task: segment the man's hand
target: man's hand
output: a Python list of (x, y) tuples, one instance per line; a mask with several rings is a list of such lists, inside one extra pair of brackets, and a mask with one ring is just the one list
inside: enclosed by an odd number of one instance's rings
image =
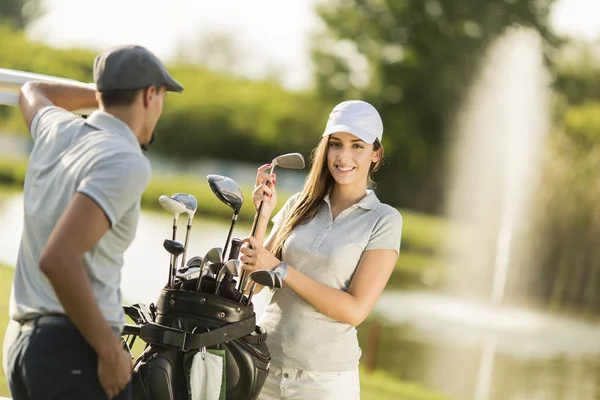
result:
[(120, 344), (116, 340), (116, 345), (112, 351), (104, 357), (98, 356), (98, 377), (101, 385), (109, 399), (115, 398), (127, 385), (131, 379), (132, 363), (130, 355), (123, 350)]

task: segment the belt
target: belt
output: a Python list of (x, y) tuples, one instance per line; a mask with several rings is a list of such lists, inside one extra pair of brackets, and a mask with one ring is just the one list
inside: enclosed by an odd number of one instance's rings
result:
[(49, 327), (62, 327), (67, 328), (76, 329), (75, 325), (71, 321), (68, 316), (64, 315), (56, 314), (50, 314), (46, 315), (42, 315), (34, 317), (29, 319), (23, 320), (18, 321), (23, 329), (24, 328)]
[[(71, 329), (77, 329), (68, 316), (61, 314), (47, 314), (33, 317), (28, 319), (16, 321), (21, 325), (21, 329), (29, 330), (38, 327), (55, 327)], [(111, 326), (111, 328), (115, 334), (119, 338), (121, 335), (121, 331), (118, 327)]]

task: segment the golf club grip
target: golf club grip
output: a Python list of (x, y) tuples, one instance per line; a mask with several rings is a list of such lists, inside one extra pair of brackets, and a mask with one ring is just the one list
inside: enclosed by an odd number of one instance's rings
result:
[[(251, 236), (255, 236), (258, 225), (262, 211), (263, 206), (264, 204), (264, 200), (261, 200), (261, 202), (257, 211), (256, 218), (252, 227)], [(266, 185), (268, 187), (270, 186), (270, 182), (268, 181), (267, 180)], [(266, 192), (263, 192), (264, 195), (266, 195)], [(272, 174), (272, 169), (271, 172)]]
[(238, 238), (234, 238), (231, 242), (231, 249), (230, 251), (228, 260), (237, 260), (239, 256), (240, 250), (243, 241)]

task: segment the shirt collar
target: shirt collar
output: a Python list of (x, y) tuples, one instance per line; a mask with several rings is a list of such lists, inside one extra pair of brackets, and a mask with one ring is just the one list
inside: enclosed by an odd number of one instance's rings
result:
[[(357, 203), (355, 205), (364, 209), (369, 210), (375, 209), (380, 202), (379, 201), (373, 190), (366, 190), (366, 195)], [(328, 205), (331, 209), (331, 204), (330, 200), (329, 193), (325, 195), (324, 200)]]
[(109, 131), (118, 134), (124, 138), (133, 146), (141, 151), (139, 141), (129, 126), (125, 122), (104, 111), (96, 110), (84, 121), (95, 129)]

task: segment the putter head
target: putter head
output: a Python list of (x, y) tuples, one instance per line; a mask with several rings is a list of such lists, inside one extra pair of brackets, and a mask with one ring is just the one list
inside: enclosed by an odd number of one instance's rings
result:
[(159, 202), (164, 209), (170, 213), (175, 215), (176, 217), (180, 214), (186, 212), (186, 206), (181, 202), (176, 199), (169, 197), (165, 195), (161, 195), (159, 198)]
[(198, 256), (194, 256), (188, 260), (186, 264), (188, 268), (196, 267), (200, 267), (202, 264), (202, 257)]
[(163, 243), (163, 247), (171, 254), (175, 256), (178, 256), (184, 252), (184, 245), (179, 242), (173, 240), (167, 239), (165, 239)]
[(288, 153), (283, 155), (279, 156), (272, 160), (272, 167), (277, 166), (288, 169), (303, 169), (305, 166), (305, 162), (303, 156), (299, 153)]
[(255, 271), (249, 274), (249, 279), (256, 283), (261, 285), (266, 286), (272, 289), (275, 288), (280, 288), (284, 285), (280, 275), (272, 271), (261, 270), (259, 271)]
[(179, 201), (184, 204), (185, 208), (184, 212), (188, 214), (190, 220), (193, 218), (198, 206), (197, 200), (194, 196), (190, 194), (181, 193), (177, 193), (170, 197)]
[(210, 188), (217, 197), (221, 201), (233, 209), (236, 215), (238, 214), (242, 206), (244, 199), (243, 194), (239, 186), (233, 179), (219, 175), (208, 175), (207, 178)]

